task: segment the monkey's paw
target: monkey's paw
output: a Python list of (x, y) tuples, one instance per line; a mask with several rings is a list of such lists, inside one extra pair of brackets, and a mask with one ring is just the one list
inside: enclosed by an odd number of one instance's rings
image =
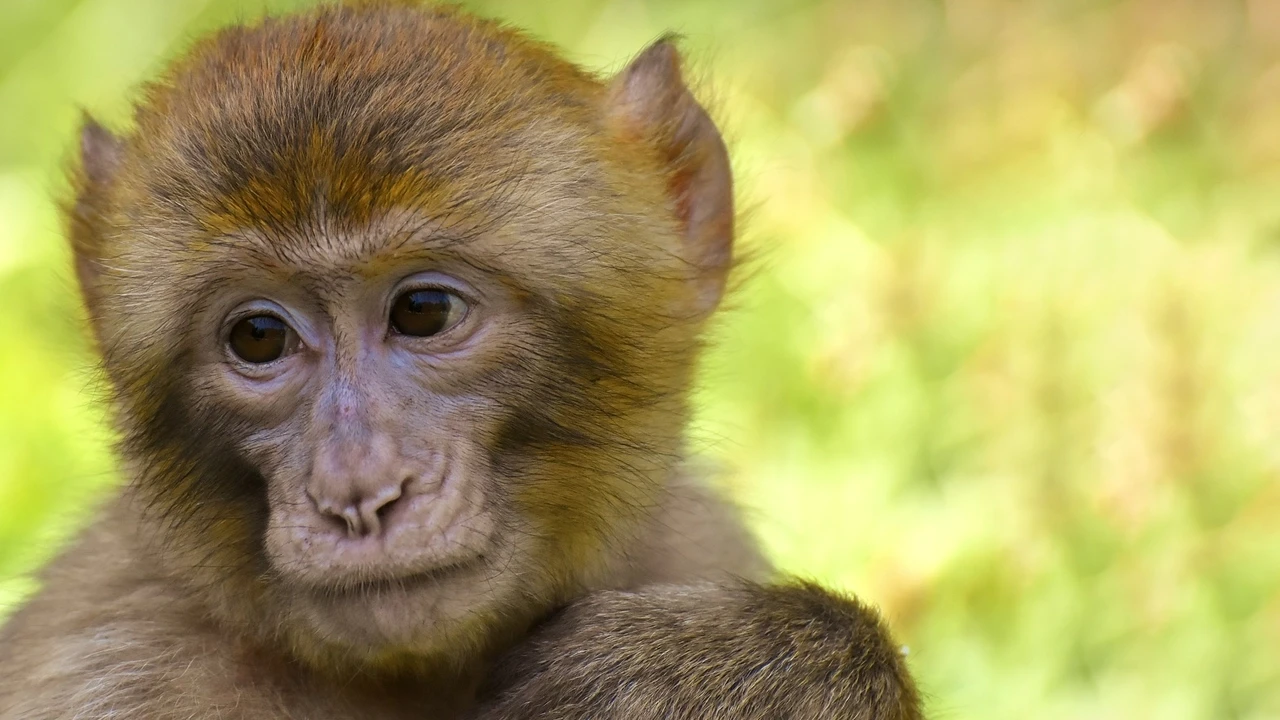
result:
[(919, 699), (901, 653), (875, 612), (859, 602), (808, 584), (765, 586), (745, 582), (725, 585), (661, 586), (634, 592), (601, 592), (577, 601), (537, 628), (530, 638), (501, 661), (485, 692), (476, 720), (673, 720), (711, 718), (718, 720), (919, 720)]

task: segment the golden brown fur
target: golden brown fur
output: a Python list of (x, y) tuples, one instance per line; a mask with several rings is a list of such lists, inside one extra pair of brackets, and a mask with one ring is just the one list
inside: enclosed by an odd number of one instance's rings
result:
[[(367, 718), (918, 717), (915, 689), (873, 612), (812, 586), (759, 586), (771, 573), (731, 506), (706, 489), (684, 460), (689, 388), (703, 325), (721, 296), (732, 256), (733, 206), (728, 160), (717, 130), (681, 81), (678, 54), (659, 41), (614, 79), (602, 81), (517, 32), (452, 10), (382, 3), (334, 8), (227, 30), (201, 42), (143, 92), (130, 133), (119, 138), (87, 119), (67, 217), (80, 281), (114, 398), (128, 485), (99, 521), (45, 573), (43, 590), (0, 634), (0, 718)], [(404, 283), (422, 274), (471, 298), (463, 329), (426, 340), (387, 331), (384, 311)], [(247, 303), (292, 323), (302, 350), (260, 367), (241, 364), (217, 340)], [(377, 536), (335, 530), (326, 492), (363, 509), (367, 496), (342, 494), (395, 481)]]

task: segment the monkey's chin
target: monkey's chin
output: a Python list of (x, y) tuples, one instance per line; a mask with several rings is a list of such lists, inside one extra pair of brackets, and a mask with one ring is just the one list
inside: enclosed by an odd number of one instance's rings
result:
[(465, 661), (466, 654), (481, 654), (489, 642), (500, 615), (498, 611), (511, 598), (520, 594), (509, 575), (496, 572), (483, 560), (407, 577), (340, 587), (299, 589), (291, 599), (295, 616), (302, 621), (304, 637), (300, 639), (305, 655), (336, 656), (370, 665), (404, 662), (413, 658), (434, 661), (444, 657)]

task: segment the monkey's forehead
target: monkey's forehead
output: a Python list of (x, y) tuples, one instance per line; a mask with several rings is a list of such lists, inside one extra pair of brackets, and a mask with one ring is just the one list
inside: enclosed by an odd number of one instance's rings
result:
[(128, 171), (146, 196), (173, 210), (185, 212), (211, 232), (248, 226), (297, 227), (322, 212), (329, 218), (361, 223), (387, 208), (519, 199), (519, 194), (539, 195), (529, 185), (563, 186), (567, 178), (588, 183), (599, 168), (593, 142), (599, 123), (602, 83), (543, 46), (497, 24), (450, 10), (386, 4), (360, 8), (330, 7), (249, 27), (231, 27), (200, 43), (157, 82), (147, 87), (136, 112), (136, 130), (128, 139)]

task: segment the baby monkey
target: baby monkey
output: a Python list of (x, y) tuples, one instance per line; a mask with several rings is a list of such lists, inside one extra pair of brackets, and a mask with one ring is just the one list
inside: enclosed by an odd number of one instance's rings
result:
[(644, 720), (665, 718), (910, 720), (920, 717), (918, 696), (894, 643), (873, 610), (810, 584), (778, 582), (734, 511), (690, 470), (684, 449), (691, 377), (703, 327), (721, 299), (732, 258), (734, 214), (730, 165), (719, 132), (682, 82), (679, 54), (659, 40), (613, 78), (599, 79), (517, 32), (451, 9), (386, 2), (318, 10), (224, 30), (200, 43), (142, 91), (129, 133), (117, 135), (86, 118), (66, 218), (78, 281), (110, 388), (127, 484), (80, 540), (43, 573), (43, 589), (0, 632), (0, 717), (20, 719)]

